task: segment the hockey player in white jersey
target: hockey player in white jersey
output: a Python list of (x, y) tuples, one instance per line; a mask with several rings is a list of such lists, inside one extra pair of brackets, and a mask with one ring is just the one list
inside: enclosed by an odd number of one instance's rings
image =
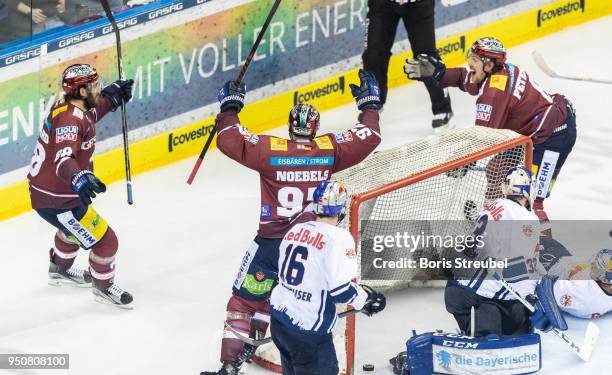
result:
[[(477, 250), (479, 260), (490, 258), (498, 260), (507, 259), (507, 268), (503, 269), (502, 275), (522, 296), (533, 294), (539, 274), (537, 267), (537, 250), (539, 235), (539, 221), (535, 213), (531, 210), (532, 202), (533, 177), (531, 171), (522, 165), (509, 169), (501, 188), (505, 197), (484, 203), (485, 207), (475, 224), (475, 235), (484, 235), (484, 248)], [(493, 333), (499, 336), (525, 334), (531, 331), (528, 310), (509, 293), (498, 281), (493, 279), (487, 268), (466, 270), (456, 270), (454, 279), (449, 281), (445, 291), (445, 300), (447, 312), (453, 314), (462, 332), (466, 334), (471, 332), (471, 308), (475, 307), (475, 320), (474, 335), (478, 337)]]
[(565, 312), (580, 318), (598, 318), (612, 310), (612, 249), (601, 249), (594, 256), (590, 263), (566, 264), (560, 263), (558, 267), (554, 267), (550, 270), (551, 274), (559, 275), (559, 279), (554, 283), (554, 293), (558, 306)]
[(382, 311), (386, 303), (383, 295), (366, 286), (357, 285), (353, 280), (357, 277), (358, 266), (354, 239), (347, 230), (335, 227), (345, 214), (348, 193), (341, 183), (329, 181), (322, 181), (314, 192), (313, 201), (316, 220), (295, 225), (284, 237), (280, 245), (279, 272), (279, 283), (273, 290), (271, 296), (271, 332), (273, 340), (281, 354), (281, 361), (284, 374), (303, 374), (334, 375), (338, 374), (339, 369), (331, 332), (337, 320), (335, 303), (349, 304), (369, 316)]

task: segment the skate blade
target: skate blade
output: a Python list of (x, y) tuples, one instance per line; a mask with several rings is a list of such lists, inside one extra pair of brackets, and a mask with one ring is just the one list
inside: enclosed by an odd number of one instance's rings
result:
[(73, 281), (61, 278), (56, 279), (52, 278), (51, 277), (48, 281), (48, 285), (56, 287), (60, 287), (65, 286), (77, 288), (88, 288), (92, 287), (92, 283), (77, 283)]
[(107, 299), (107, 298), (96, 295), (94, 295), (94, 300), (99, 303), (102, 304), (108, 305), (127, 310), (132, 310), (133, 308), (133, 303), (127, 304), (126, 305), (118, 304), (114, 302)]

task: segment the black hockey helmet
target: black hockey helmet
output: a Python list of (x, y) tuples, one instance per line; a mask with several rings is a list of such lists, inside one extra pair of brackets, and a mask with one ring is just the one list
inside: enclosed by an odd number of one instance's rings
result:
[(291, 139), (301, 138), (312, 139), (315, 137), (320, 125), (320, 116), (318, 111), (312, 106), (308, 104), (296, 104), (291, 110), (289, 114), (288, 124), (289, 128), (289, 134)]

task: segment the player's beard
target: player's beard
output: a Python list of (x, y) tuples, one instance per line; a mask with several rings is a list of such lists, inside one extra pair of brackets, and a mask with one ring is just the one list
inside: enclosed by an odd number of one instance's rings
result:
[(86, 108), (88, 111), (95, 107), (97, 101), (97, 97), (94, 97), (93, 93), (89, 92), (88, 92), (86, 97), (84, 99), (84, 104)]

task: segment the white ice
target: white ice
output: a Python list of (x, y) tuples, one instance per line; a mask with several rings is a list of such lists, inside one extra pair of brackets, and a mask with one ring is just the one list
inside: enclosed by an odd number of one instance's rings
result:
[[(70, 371), (13, 371), (22, 374), (50, 373), (100, 375), (157, 374), (197, 374), (204, 369), (216, 369), (226, 302), (242, 256), (255, 234), (259, 210), (258, 175), (215, 151), (208, 155), (194, 185), (184, 183), (194, 162), (192, 158), (134, 177), (135, 206), (125, 204), (124, 183), (111, 184), (108, 192), (95, 199), (95, 206), (115, 230), (120, 240), (117, 283), (135, 295), (135, 310), (126, 311), (95, 303), (90, 290), (47, 286), (48, 251), (55, 231), (33, 212), (0, 223), (1, 255), (0, 353), (70, 353)], [(529, 54), (533, 50), (540, 51), (552, 67), (563, 73), (605, 77), (612, 54), (607, 47), (612, 29), (612, 17), (607, 17), (510, 49), (509, 59), (528, 72), (550, 92), (561, 92), (572, 100), (577, 110), (578, 141), (547, 204), (550, 217), (556, 219), (612, 219), (612, 198), (610, 187), (612, 163), (608, 86), (548, 78), (536, 67)], [(386, 360), (401, 350), (412, 329), (422, 332), (437, 329), (456, 331), (454, 320), (444, 309), (442, 289), (415, 289), (389, 295), (387, 309), (377, 317), (358, 317), (357, 370), (365, 362), (376, 364), (376, 374), (391, 373)], [(391, 91), (381, 122), (383, 138), (382, 149), (408, 142), (431, 134), (429, 100), (423, 86), (412, 84)], [(601, 338), (590, 363), (582, 363), (558, 338), (548, 334), (543, 335), (543, 374), (591, 374), (608, 372), (612, 342), (612, 313), (596, 321), (601, 329)], [(322, 131), (340, 131), (353, 125), (358, 110), (351, 104), (322, 114)], [(456, 123), (468, 126), (473, 123), (474, 98), (453, 89), (451, 93)], [(587, 321), (568, 318), (570, 336), (581, 342)], [(269, 133), (280, 136), (287, 134), (284, 126)], [(247, 373), (261, 374), (266, 372), (252, 365)], [(85, 266), (87, 256), (83, 251), (76, 262)]]

